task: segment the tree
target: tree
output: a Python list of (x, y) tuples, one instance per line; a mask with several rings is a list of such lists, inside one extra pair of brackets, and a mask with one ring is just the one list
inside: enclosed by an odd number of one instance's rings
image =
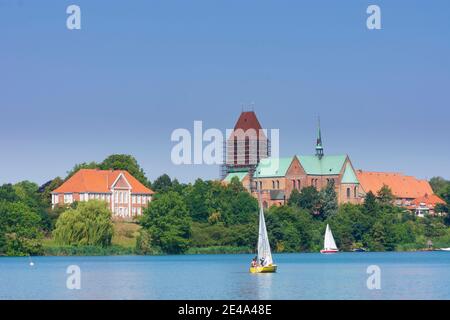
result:
[(170, 190), (172, 186), (172, 181), (170, 177), (166, 174), (163, 174), (154, 181), (153, 182), (152, 187), (154, 191), (158, 193), (162, 193), (166, 192)]
[(146, 186), (150, 188), (150, 183), (145, 174), (145, 173), (136, 160), (133, 156), (124, 154), (113, 154), (106, 158), (100, 165), (100, 169), (107, 170), (111, 169), (116, 170), (126, 170), (139, 181)]
[(209, 204), (210, 204), (210, 191), (211, 189), (209, 183), (204, 181), (201, 179), (197, 179), (194, 184), (190, 187), (186, 193), (186, 197), (185, 198), (188, 210), (193, 221), (207, 222), (208, 218), (213, 211)]
[(0, 199), (0, 255), (18, 256), (27, 255), (37, 255), (42, 253), (42, 232), (40, 228), (41, 219), (39, 215), (24, 203), (18, 202), (8, 202)]
[(395, 198), (395, 197), (392, 193), (391, 189), (386, 185), (384, 184), (381, 189), (377, 192), (378, 199), (381, 204), (384, 205), (392, 205)]
[(363, 206), (363, 210), (365, 214), (372, 216), (375, 216), (378, 212), (379, 209), (376, 197), (372, 192), (373, 191), (370, 191), (366, 194)]
[(311, 250), (313, 238), (312, 233), (314, 229), (313, 226), (313, 221), (310, 214), (304, 210), (289, 206), (283, 206), (279, 207), (273, 206), (266, 216), (266, 221), (272, 248), (278, 252), (290, 252), (307, 251)]
[(41, 195), (42, 201), (46, 204), (47, 208), (51, 206), (52, 202), (51, 192), (53, 191), (63, 184), (64, 180), (59, 177), (57, 177), (49, 181), (39, 188), (39, 192)]
[(321, 201), (320, 193), (318, 192), (316, 188), (312, 186), (307, 186), (309, 187), (304, 187), (301, 191), (299, 197), (297, 197), (297, 206), (304, 209), (308, 210), (311, 214), (316, 214), (320, 213)]
[(12, 184), (2, 184), (4, 185), (0, 186), (0, 202), (1, 200), (9, 202), (14, 202), (19, 200), (18, 196), (16, 194)]
[(450, 181), (448, 181), (441, 177), (432, 177), (429, 182), (431, 186), (434, 193), (438, 195), (442, 195), (442, 194), (445, 190), (450, 184)]
[(335, 186), (334, 179), (330, 179), (327, 184), (326, 188), (321, 191), (322, 205), (322, 214), (324, 218), (332, 217), (333, 216), (337, 214), (338, 208), (337, 195), (335, 190)]
[[(145, 248), (139, 247), (138, 250), (143, 251), (159, 251), (170, 254), (183, 254), (189, 247), (189, 239), (191, 230), (190, 226), (191, 220), (189, 216), (188, 209), (182, 197), (176, 193), (171, 191), (162, 195), (150, 203), (149, 207), (145, 209), (140, 221), (142, 228), (141, 232), (148, 232), (147, 238), (149, 238), (148, 242), (152, 248)], [(142, 242), (137, 244), (142, 247)]]
[(393, 226), (397, 223), (394, 219), (394, 215), (389, 213), (383, 212), (380, 217), (373, 225), (370, 231), (365, 239), (365, 242), (368, 243), (369, 249), (373, 251), (390, 251), (394, 250), (397, 242), (397, 236)]
[(288, 200), (288, 204), (289, 206), (300, 207), (299, 205), (301, 197), (300, 193), (297, 189), (293, 189), (290, 196)]
[(100, 167), (99, 163), (93, 162), (88, 163), (84, 162), (80, 164), (76, 164), (71, 170), (67, 172), (67, 177), (63, 180), (66, 181), (71, 177), (77, 172), (82, 169), (99, 169)]
[(91, 200), (87, 202), (80, 202), (75, 209), (68, 209), (60, 215), (56, 223), (56, 227), (53, 233), (56, 243), (64, 245), (94, 245), (106, 247), (110, 245), (113, 233), (113, 226), (111, 213), (104, 201)]

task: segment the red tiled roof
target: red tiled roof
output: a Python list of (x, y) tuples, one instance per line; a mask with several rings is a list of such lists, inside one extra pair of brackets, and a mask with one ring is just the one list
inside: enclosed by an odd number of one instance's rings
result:
[(258, 120), (256, 115), (255, 112), (251, 111), (249, 112), (242, 112), (235, 126), (234, 130), (241, 129), (245, 131), (249, 129), (259, 130), (262, 129), (261, 125)]
[(125, 170), (109, 170), (87, 169), (82, 169), (77, 172), (59, 187), (52, 192), (55, 193), (81, 193), (85, 192), (100, 193), (109, 193), (112, 186), (120, 174), (124, 174), (123, 175), (131, 186), (131, 193), (148, 194), (154, 194), (154, 191), (146, 187), (140, 182)]
[(251, 111), (249, 112), (242, 112), (234, 128), (234, 132), (230, 135), (230, 139), (236, 137), (239, 139), (243, 139), (242, 134), (248, 137), (252, 140), (254, 139), (259, 140), (263, 140), (267, 139), (262, 127), (256, 116), (255, 112)]
[(386, 184), (391, 190), (394, 196), (398, 198), (408, 198), (413, 199), (433, 194), (432, 188), (428, 182), (429, 181), (416, 179), (415, 177), (405, 175), (398, 173), (372, 172), (357, 170), (357, 177), (363, 189), (367, 194), (370, 191), (375, 194)]
[(422, 197), (417, 198), (412, 201), (412, 204), (416, 206), (418, 206), (422, 203), (423, 203), (428, 206), (433, 206), (433, 207), (438, 204), (445, 204), (445, 201), (435, 194), (430, 194), (432, 195), (427, 194)]

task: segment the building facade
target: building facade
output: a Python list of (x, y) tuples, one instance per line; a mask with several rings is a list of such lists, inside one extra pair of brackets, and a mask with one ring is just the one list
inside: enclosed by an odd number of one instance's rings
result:
[(280, 206), (286, 204), (294, 188), (300, 192), (303, 187), (313, 186), (319, 191), (326, 187), (330, 180), (334, 181), (335, 189), (339, 203), (361, 203), (362, 199), (362, 195), (356, 173), (350, 160), (347, 155), (325, 155), (323, 147), (321, 133), (319, 124), (315, 155), (302, 155), (290, 157), (278, 158), (273, 157), (260, 159), (260, 160), (254, 171), (236, 169), (228, 173), (223, 181), (230, 181), (234, 177), (238, 177), (243, 183), (244, 187), (256, 197), (257, 197), (260, 191), (264, 208), (276, 205)]
[[(359, 170), (355, 169), (348, 155), (325, 155), (319, 122), (315, 151), (315, 155), (298, 155), (291, 157), (278, 158), (270, 157), (270, 143), (267, 153), (262, 157), (257, 157), (257, 165), (249, 166), (248, 159), (255, 159), (254, 154), (249, 153), (247, 146), (252, 144), (248, 141), (243, 143), (244, 149), (236, 148), (239, 144), (232, 134), (227, 143), (227, 151), (231, 160), (223, 177), (223, 182), (228, 183), (236, 176), (245, 188), (257, 198), (260, 192), (264, 207), (278, 206), (286, 204), (293, 190), (301, 191), (303, 187), (313, 186), (319, 191), (326, 187), (329, 181), (333, 179), (339, 204), (348, 203), (359, 204), (364, 201), (366, 195), (370, 190), (375, 196), (384, 185), (390, 188), (395, 198), (394, 204), (409, 210), (419, 216), (423, 216), (427, 214), (441, 214), (435, 211), (436, 205), (446, 203), (436, 195), (435, 195), (428, 181), (398, 173), (374, 172)], [(254, 113), (242, 113), (235, 128), (257, 129), (261, 127), (258, 121)], [(238, 158), (244, 161), (244, 165), (239, 164)]]
[(114, 217), (121, 218), (130, 218), (141, 215), (144, 209), (152, 199), (154, 192), (150, 189), (146, 187), (130, 174), (127, 171), (121, 170), (82, 169), (77, 172), (59, 187), (52, 192), (52, 207), (59, 205), (69, 205), (76, 201), (81, 201), (98, 200), (105, 201), (112, 212)]

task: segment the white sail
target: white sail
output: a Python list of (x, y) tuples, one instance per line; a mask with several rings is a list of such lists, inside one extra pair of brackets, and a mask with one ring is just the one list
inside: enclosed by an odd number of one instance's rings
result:
[(273, 264), (273, 261), (270, 246), (266, 227), (264, 215), (264, 211), (260, 199), (259, 227), (258, 246), (258, 261), (260, 264), (263, 258), (263, 262), (264, 260), (263, 266), (267, 266)]
[(328, 224), (327, 223), (326, 229), (324, 243), (324, 249), (327, 250), (337, 250), (337, 247), (333, 236), (330, 228)]

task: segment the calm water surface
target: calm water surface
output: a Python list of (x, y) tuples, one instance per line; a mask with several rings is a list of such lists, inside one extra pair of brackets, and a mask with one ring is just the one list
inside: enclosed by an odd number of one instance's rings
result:
[[(35, 267), (29, 267), (29, 258), (0, 258), (0, 299), (450, 299), (450, 252), (419, 252), (417, 253), (342, 253), (335, 255), (305, 254), (282, 254), (273, 256), (279, 267), (279, 273), (253, 275), (248, 273), (248, 266), (252, 256), (248, 255), (207, 255), (151, 257), (132, 256), (118, 257), (33, 257)], [(66, 285), (67, 277), (66, 270), (69, 265), (78, 265), (81, 269), (81, 290), (67, 290)], [(367, 290), (366, 281), (369, 276), (366, 271), (369, 265), (378, 265), (381, 269), (381, 290)]]

